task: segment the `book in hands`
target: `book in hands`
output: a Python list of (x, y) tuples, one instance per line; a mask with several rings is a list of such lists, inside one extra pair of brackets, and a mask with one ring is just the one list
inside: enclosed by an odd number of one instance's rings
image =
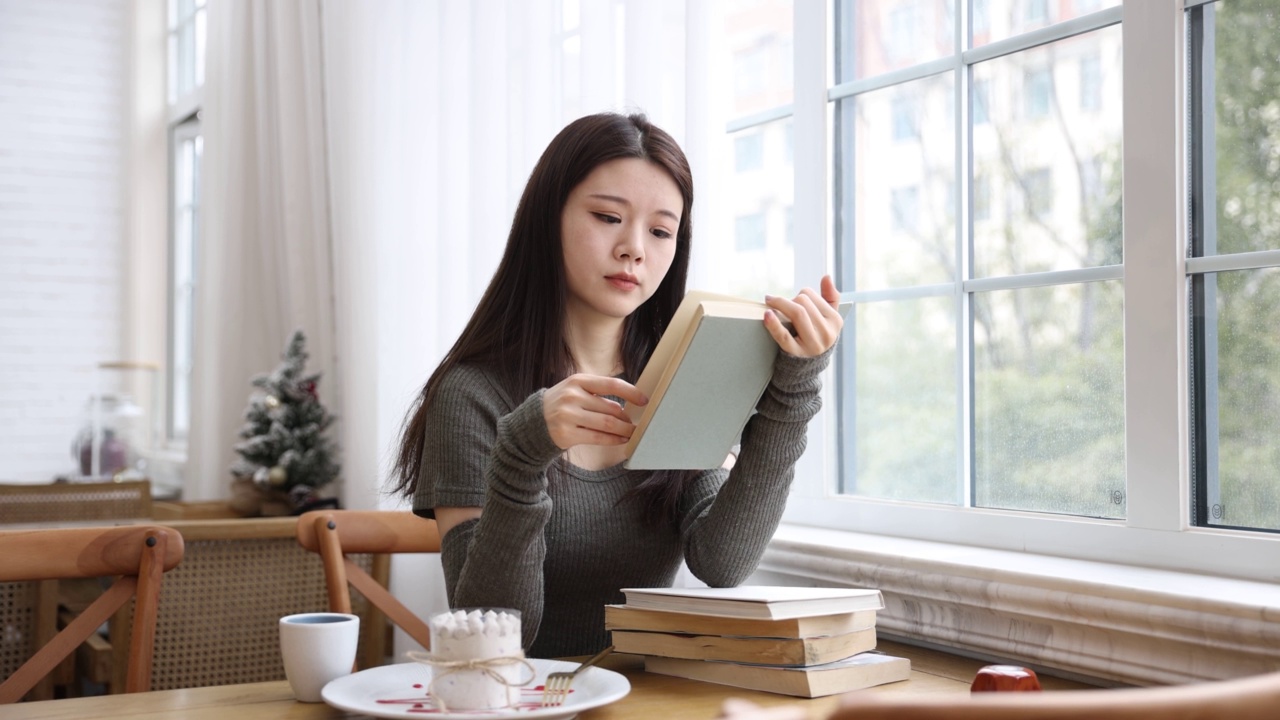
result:
[(692, 613), (642, 609), (623, 605), (605, 605), (605, 622), (607, 630), (629, 630), (668, 633), (775, 638), (804, 638), (837, 635), (874, 627), (876, 619), (876, 609), (852, 612), (781, 619), (734, 618)]
[(627, 607), (738, 618), (783, 619), (882, 609), (884, 605), (881, 593), (876, 589), (853, 588), (828, 588), (742, 585), (728, 588), (623, 588)]
[(770, 379), (779, 347), (762, 322), (768, 307), (763, 303), (693, 290), (685, 295), (635, 384), (649, 399), (648, 405), (626, 407), (635, 429), (625, 448), (627, 469), (706, 469), (722, 467)]
[(813, 666), (845, 659), (859, 653), (874, 649), (876, 645), (876, 632), (873, 627), (837, 635), (801, 638), (730, 637), (717, 635), (695, 635), (617, 630), (612, 631), (612, 644), (617, 652), (696, 660), (727, 661), (756, 664), (791, 666)]
[(810, 698), (826, 696), (909, 679), (911, 667), (908, 659), (872, 652), (864, 652), (845, 659), (826, 664), (807, 667), (787, 667), (652, 656), (645, 657), (645, 670), (649, 672), (727, 685), (736, 687)]
[[(702, 291), (688, 291), (635, 384), (650, 400), (645, 406), (627, 406), (627, 413), (636, 427), (625, 448), (625, 467), (632, 469), (704, 470), (723, 466), (771, 378), (780, 348), (763, 323), (768, 307), (765, 303)], [(839, 304), (840, 315), (847, 315), (852, 303)], [(790, 322), (780, 314), (783, 323), (790, 329)]]

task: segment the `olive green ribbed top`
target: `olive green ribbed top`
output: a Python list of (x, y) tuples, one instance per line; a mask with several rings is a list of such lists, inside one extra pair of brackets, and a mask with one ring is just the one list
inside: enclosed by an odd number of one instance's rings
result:
[(550, 439), (542, 409), (542, 390), (516, 402), (490, 371), (463, 364), (444, 377), (428, 415), (422, 470), (414, 500), (414, 512), (431, 518), (435, 507), (483, 507), (481, 518), (456, 526), (442, 540), (442, 559), (450, 607), (505, 607), (521, 611), (525, 646), (531, 657), (558, 657), (591, 654), (607, 645), (603, 605), (624, 602), (620, 588), (670, 586), (683, 559), (693, 574), (711, 587), (741, 584), (754, 570), (783, 513), (796, 462), (804, 449), (807, 422), (820, 410), (820, 374), (829, 361), (831, 352), (804, 360), (780, 353), (770, 382), (743, 431), (740, 454), (732, 470), (715, 469), (699, 473), (682, 495), (677, 520), (656, 527), (645, 524), (639, 499), (625, 495), (652, 472), (627, 470), (620, 465), (594, 472), (558, 460), (563, 452)]

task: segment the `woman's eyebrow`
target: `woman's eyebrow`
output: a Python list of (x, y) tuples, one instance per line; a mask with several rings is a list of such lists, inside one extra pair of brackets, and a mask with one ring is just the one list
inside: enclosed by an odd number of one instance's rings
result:
[[(631, 203), (626, 199), (622, 197), (603, 193), (591, 193), (589, 197), (615, 202), (630, 207)], [(657, 213), (667, 216), (672, 220), (678, 223), (679, 219), (678, 215), (669, 210), (663, 209), (659, 209)]]

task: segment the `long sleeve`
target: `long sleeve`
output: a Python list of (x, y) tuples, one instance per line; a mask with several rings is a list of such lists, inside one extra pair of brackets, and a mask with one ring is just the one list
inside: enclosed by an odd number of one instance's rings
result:
[(821, 408), (821, 374), (834, 350), (830, 350), (815, 358), (798, 358), (780, 352), (771, 380), (743, 432), (740, 454), (731, 471), (717, 470), (698, 475), (681, 500), (681, 525), (685, 560), (691, 572), (710, 586), (736, 586), (753, 573), (784, 512), (796, 462), (805, 449), (807, 424)]
[(529, 647), (537, 633), (543, 612), (544, 592), (543, 564), (546, 552), (544, 530), (553, 509), (548, 495), (546, 469), (561, 451), (550, 439), (542, 412), (542, 394), (537, 392), (504, 416), (480, 376), (468, 382), (452, 382), (466, 378), (450, 377), (431, 410), (427, 429), (429, 440), (415, 510), (443, 506), (481, 506), (483, 512), (478, 520), (458, 525), (442, 539), (442, 560), (451, 607), (509, 607), (521, 611), (524, 647)]

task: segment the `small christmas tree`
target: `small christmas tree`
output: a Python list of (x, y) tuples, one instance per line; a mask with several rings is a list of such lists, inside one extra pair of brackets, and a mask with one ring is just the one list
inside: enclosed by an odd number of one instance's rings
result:
[(304, 375), (303, 369), (307, 356), (303, 332), (297, 329), (290, 340), (281, 363), (272, 373), (255, 376), (251, 384), (260, 391), (252, 393), (239, 436), (244, 440), (234, 445), (241, 458), (232, 465), (231, 471), (237, 476), (251, 478), (253, 484), (266, 493), (286, 496), (296, 509), (315, 501), (315, 491), (331, 482), (338, 475), (339, 465), (335, 462), (336, 448), (325, 433), (334, 418), (319, 401), (316, 389), (320, 374)]

